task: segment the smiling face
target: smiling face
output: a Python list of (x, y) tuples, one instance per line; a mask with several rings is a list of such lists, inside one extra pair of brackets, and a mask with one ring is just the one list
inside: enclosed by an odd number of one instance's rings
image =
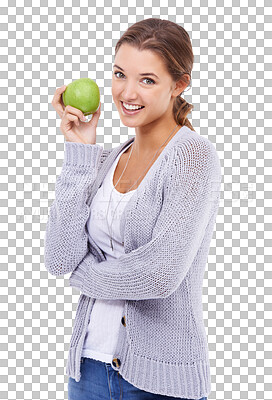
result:
[[(182, 86), (176, 87), (176, 85), (167, 71), (160, 57), (152, 51), (146, 50), (140, 51), (126, 43), (121, 45), (115, 57), (113, 69), (112, 84), (112, 94), (114, 102), (120, 115), (121, 120), (124, 125), (130, 127), (142, 127), (153, 122), (165, 120), (166, 123), (173, 123), (173, 118), (172, 111), (174, 98), (183, 90)], [(142, 110), (135, 112), (126, 112), (123, 107), (122, 102), (133, 105), (145, 106)]]

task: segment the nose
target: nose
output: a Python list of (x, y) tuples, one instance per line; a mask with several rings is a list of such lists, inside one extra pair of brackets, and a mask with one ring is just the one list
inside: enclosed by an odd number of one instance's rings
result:
[(137, 93), (136, 84), (132, 83), (124, 83), (123, 89), (122, 92), (122, 96), (123, 100), (129, 103), (129, 102), (133, 102), (138, 97)]

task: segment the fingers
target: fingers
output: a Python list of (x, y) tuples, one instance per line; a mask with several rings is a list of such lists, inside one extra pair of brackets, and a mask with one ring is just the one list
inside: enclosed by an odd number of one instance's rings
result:
[[(69, 105), (67, 105), (64, 111), (64, 117), (67, 113), (67, 115), (72, 115), (76, 118), (72, 119), (75, 121), (78, 120), (78, 119), (83, 121), (87, 119), (86, 118), (82, 111), (76, 108)], [(78, 121), (77, 121), (78, 123), (80, 122)]]
[(63, 105), (62, 95), (65, 90), (66, 90), (66, 86), (64, 85), (61, 87), (56, 89), (54, 96), (51, 103), (60, 117), (61, 118), (62, 118), (65, 108), (64, 103)]
[(62, 119), (61, 125), (66, 126), (67, 122), (74, 122), (78, 127), (79, 123), (78, 118), (77, 116), (70, 113), (67, 113)]

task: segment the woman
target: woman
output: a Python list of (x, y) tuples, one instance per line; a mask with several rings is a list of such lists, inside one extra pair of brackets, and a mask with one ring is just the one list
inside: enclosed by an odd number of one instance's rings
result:
[(135, 128), (135, 136), (116, 148), (106, 150), (96, 143), (96, 130), (101, 108), (101, 104), (90, 122), (83, 123), (84, 117), (81, 111), (70, 106), (64, 107), (61, 98), (65, 86), (56, 90), (52, 103), (62, 120), (60, 127), (65, 139), (65, 153), (62, 171), (56, 182), (56, 197), (51, 207), (45, 235), (45, 266), (52, 275), (63, 275), (71, 272), (70, 285), (81, 291), (71, 339), (66, 371), (68, 378), (68, 400), (123, 399), (206, 399), (211, 390), (208, 349), (202, 313), (202, 281), (219, 204), (221, 175), (219, 158), (212, 143), (195, 132), (186, 116), (193, 107), (180, 96), (190, 82), (193, 59), (190, 37), (182, 27), (170, 21), (151, 18), (136, 23), (127, 30), (116, 45), (112, 82), (112, 94), (122, 122), (126, 126)]

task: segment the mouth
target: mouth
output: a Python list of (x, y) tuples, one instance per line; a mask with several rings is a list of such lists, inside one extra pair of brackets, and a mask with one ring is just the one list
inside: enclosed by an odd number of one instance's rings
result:
[(134, 115), (139, 113), (146, 107), (142, 106), (142, 108), (134, 110), (129, 110), (125, 108), (122, 101), (120, 101), (123, 113), (126, 115)]

